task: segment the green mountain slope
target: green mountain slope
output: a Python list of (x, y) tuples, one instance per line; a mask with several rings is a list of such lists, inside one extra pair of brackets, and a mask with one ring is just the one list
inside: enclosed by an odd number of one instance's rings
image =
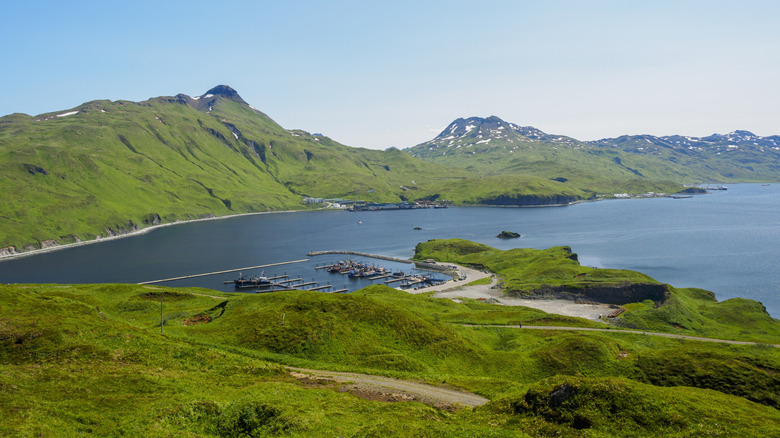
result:
[(17, 114), (0, 118), (0, 186), (4, 202), (0, 203), (0, 248), (11, 246), (6, 253), (122, 233), (160, 222), (251, 212), (302, 208), (302, 196), (332, 197), (360, 195), (361, 199), (391, 201), (405, 199), (403, 185), (430, 184), (456, 176), (460, 173), (417, 160), (395, 149), (386, 152), (346, 147), (326, 137), (283, 129), (266, 115), (248, 105), (229, 87), (219, 86), (195, 98), (183, 95), (155, 98), (139, 103), (123, 101), (92, 101), (69, 111), (33, 117)]
[(598, 151), (608, 154), (619, 151), (625, 165), (634, 167), (650, 177), (667, 178), (677, 181), (732, 182), (777, 182), (780, 178), (780, 136), (761, 137), (747, 131), (739, 130), (725, 135), (716, 134), (706, 137), (668, 136), (660, 137), (647, 135), (627, 136), (590, 142), (592, 152)]
[(508, 123), (495, 116), (485, 118), (474, 117), (455, 120), (434, 139), (405, 150), (412, 155), (430, 161), (496, 175), (531, 175), (564, 182), (572, 186), (605, 193), (627, 187), (630, 193), (638, 190), (667, 191), (675, 186), (664, 181), (680, 184), (689, 184), (705, 181), (742, 182), (777, 181), (780, 176), (780, 137), (759, 137), (747, 131), (739, 131), (726, 135), (714, 135), (702, 138), (675, 136), (662, 137), (646, 136), (627, 136), (590, 142), (584, 142), (565, 136), (547, 134), (535, 128)]

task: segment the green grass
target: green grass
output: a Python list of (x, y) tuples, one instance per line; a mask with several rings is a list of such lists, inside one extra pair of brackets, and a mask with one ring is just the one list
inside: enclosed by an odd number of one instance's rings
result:
[(494, 278), (490, 277), (486, 277), (484, 278), (467, 283), (466, 286), (487, 285), (491, 284)]
[(739, 298), (718, 302), (712, 292), (693, 288), (682, 289), (660, 284), (649, 276), (635, 271), (590, 268), (580, 265), (569, 247), (556, 247), (545, 250), (525, 249), (500, 250), (481, 244), (459, 239), (444, 239), (419, 243), (416, 248), (415, 258), (458, 263), (492, 271), (502, 279), (506, 294), (520, 296), (537, 295), (556, 296), (562, 294), (570, 298), (582, 298), (600, 301), (617, 297), (628, 311), (614, 321), (619, 327), (729, 339), (776, 343), (780, 337), (780, 324), (766, 312), (765, 308), (757, 301)]
[(508, 294), (526, 294), (557, 286), (566, 286), (572, 289), (584, 289), (598, 285), (618, 285), (626, 283), (658, 283), (651, 278), (635, 271), (592, 268), (580, 265), (570, 247), (556, 247), (545, 250), (527, 249), (498, 250), (489, 246), (458, 239), (445, 239), (425, 242), (417, 245), (414, 258), (418, 260), (432, 258), (441, 261), (448, 261), (487, 269), (498, 274), (503, 279), (503, 286)]
[[(377, 286), (348, 295), (301, 292), (258, 294), (227, 294), (206, 290), (127, 285), (0, 285), (0, 388), (6, 396), (0, 404), (0, 433), (6, 436), (130, 435), (135, 436), (253, 436), (262, 434), (300, 436), (507, 436), (562, 434), (568, 436), (592, 433), (697, 435), (701, 431), (729, 436), (760, 436), (780, 424), (776, 408), (779, 358), (771, 347), (713, 345), (617, 333), (563, 333), (489, 327), (465, 327), (460, 322), (478, 323), (512, 318), (527, 321), (542, 312), (525, 309), (507, 309), (473, 301), (460, 304)], [(370, 401), (337, 391), (339, 384), (303, 385), (279, 368), (278, 362), (315, 367), (369, 372), (466, 388), (494, 400), (482, 408), (451, 413), (413, 402), (393, 403)], [(557, 409), (545, 408), (545, 397), (562, 385), (572, 386), (574, 395)], [(165, 334), (160, 334), (160, 298), (164, 306)], [(662, 360), (672, 353), (676, 364)]]
[[(753, 415), (769, 408), (764, 407), (757, 409), (751, 403), (741, 400), (737, 401), (716, 392), (694, 388), (661, 388), (636, 383), (626, 379), (602, 378), (557, 377), (543, 381), (529, 389), (525, 395), (517, 397), (508, 397), (497, 402), (488, 408), (504, 414), (503, 424), (527, 424), (535, 435), (580, 435), (572, 431), (579, 431), (586, 436), (623, 436), (634, 437), (657, 436), (742, 436), (770, 436), (776, 432), (776, 425), (758, 420)], [(737, 431), (733, 429), (733, 423), (725, 418), (733, 415), (742, 417), (749, 426), (747, 430)]]

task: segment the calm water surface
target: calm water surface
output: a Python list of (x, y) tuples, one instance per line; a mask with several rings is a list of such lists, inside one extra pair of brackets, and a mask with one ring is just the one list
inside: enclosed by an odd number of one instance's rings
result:
[[(461, 237), (503, 249), (519, 247), (542, 248), (567, 244), (579, 254), (582, 265), (642, 271), (658, 280), (680, 287), (698, 287), (714, 291), (719, 300), (742, 296), (761, 301), (775, 318), (780, 312), (780, 185), (741, 184), (729, 186), (729, 190), (685, 199), (612, 200), (549, 208), (459, 208), (357, 213), (332, 211), (268, 214), (186, 224), (162, 228), (138, 236), (7, 261), (0, 262), (0, 283), (93, 283), (116, 282), (130, 283), (308, 258), (306, 254), (313, 250), (345, 249), (408, 258), (417, 243), (428, 239)], [(367, 280), (355, 280), (313, 269), (315, 265), (335, 261), (345, 256), (317, 256), (306, 262), (265, 269), (265, 275), (287, 274), (354, 290), (372, 283)], [(228, 291), (233, 287), (222, 283), (238, 274), (225, 274), (166, 283), (170, 286), (197, 286)], [(522, 239), (502, 240), (494, 236), (504, 229), (521, 233)], [(410, 266), (374, 261), (388, 268), (410, 270)]]

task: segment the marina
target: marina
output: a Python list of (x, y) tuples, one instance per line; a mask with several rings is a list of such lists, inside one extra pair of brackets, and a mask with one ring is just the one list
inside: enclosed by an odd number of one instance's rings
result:
[(391, 272), (389, 269), (364, 262), (348, 260), (342, 260), (329, 265), (318, 266), (314, 269), (326, 269), (329, 273), (336, 274), (345, 274), (352, 278), (367, 278), (372, 281), (387, 279), (383, 283), (388, 285), (400, 282), (400, 289), (416, 288), (441, 284), (450, 279), (436, 276), (429, 272), (425, 273), (421, 272), (408, 274), (402, 271)]

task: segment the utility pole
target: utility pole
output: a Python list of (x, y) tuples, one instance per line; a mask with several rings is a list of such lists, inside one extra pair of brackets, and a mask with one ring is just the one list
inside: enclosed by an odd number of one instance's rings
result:
[(160, 305), (161, 303), (160, 312), (160, 320), (161, 334), (163, 334), (163, 299), (161, 296)]

